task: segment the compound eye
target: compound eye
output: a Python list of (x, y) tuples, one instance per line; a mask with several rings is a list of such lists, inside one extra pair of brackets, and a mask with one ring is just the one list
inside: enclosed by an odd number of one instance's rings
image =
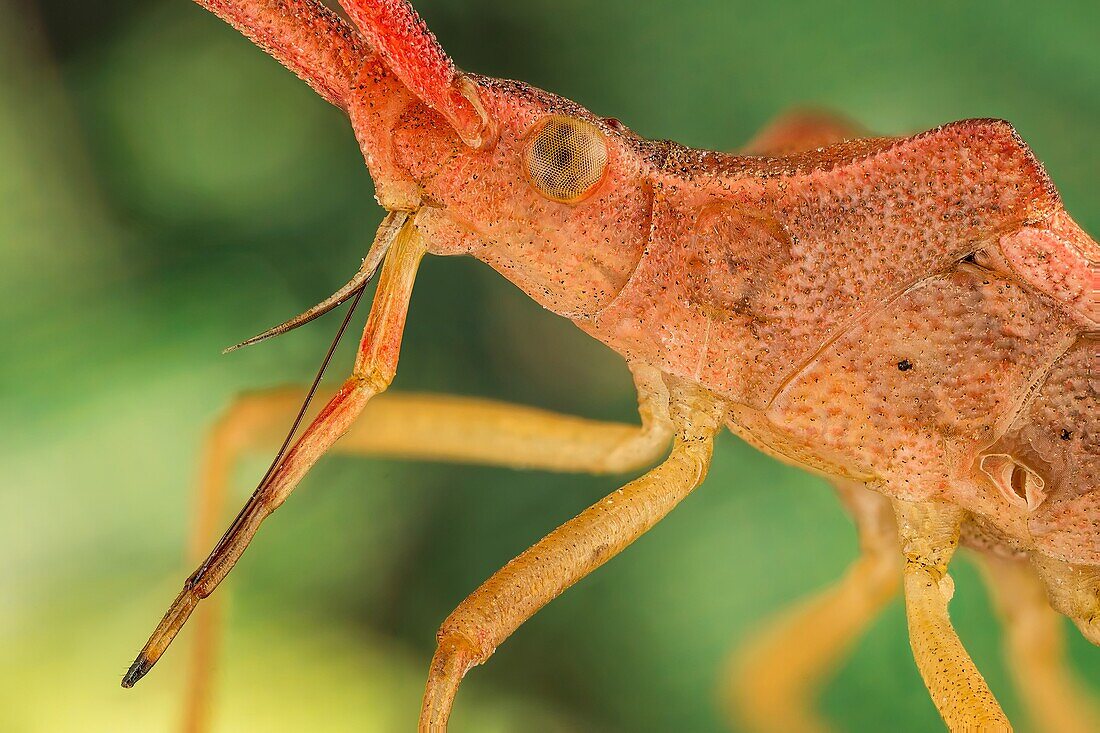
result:
[(546, 119), (529, 142), (524, 155), (526, 170), (531, 183), (544, 197), (564, 203), (576, 203), (590, 194), (604, 177), (608, 160), (607, 144), (599, 128), (588, 122), (564, 116), (551, 116)]

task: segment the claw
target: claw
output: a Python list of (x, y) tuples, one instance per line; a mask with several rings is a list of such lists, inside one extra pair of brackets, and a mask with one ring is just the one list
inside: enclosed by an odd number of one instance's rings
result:
[(323, 301), (297, 316), (285, 322), (224, 350), (224, 354), (288, 332), (325, 314), (350, 298), (371, 280), (381, 263), (392, 241), (409, 216), (409, 212), (390, 212), (380, 227), (380, 232), (358, 271), (349, 282)]

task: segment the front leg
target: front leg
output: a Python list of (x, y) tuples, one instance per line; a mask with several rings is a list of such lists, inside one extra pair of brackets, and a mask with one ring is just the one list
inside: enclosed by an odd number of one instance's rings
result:
[(438, 646), (430, 667), (419, 724), (421, 731), (444, 731), (462, 677), (474, 666), (485, 662), (505, 639), (543, 606), (632, 543), (665, 516), (702, 481), (708, 469), (715, 435), (721, 424), (723, 409), (720, 402), (693, 386), (673, 385), (670, 391), (670, 412), (677, 434), (670, 454), (662, 464), (600, 501), (554, 531), (498, 571), (454, 610), (438, 631)]
[(957, 547), (964, 511), (952, 505), (936, 502), (916, 503), (894, 500), (900, 542), (905, 560), (903, 580), (910, 640), (916, 663), (937, 709), (951, 731), (1010, 731), (1011, 727), (993, 694), (961, 643), (948, 617), (947, 604), (953, 594), (953, 584), (946, 569)]
[[(371, 398), (386, 389), (395, 375), (402, 334), (415, 275), (427, 250), (410, 217), (397, 232), (385, 222), (378, 236), (394, 236), (385, 261), (352, 376), (348, 378), (303, 434), (256, 490), (208, 557), (186, 581), (183, 588), (123, 678), (123, 687), (131, 687), (147, 673), (166, 650), (202, 599), (206, 598), (228, 574), (255, 535), (261, 523), (282, 504), (313, 465), (349, 428)], [(388, 240), (374, 245), (387, 246)]]

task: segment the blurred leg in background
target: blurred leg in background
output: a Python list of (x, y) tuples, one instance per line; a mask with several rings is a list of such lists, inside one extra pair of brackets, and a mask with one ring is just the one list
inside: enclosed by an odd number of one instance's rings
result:
[(835, 481), (834, 486), (856, 522), (861, 554), (838, 582), (780, 614), (732, 656), (728, 677), (721, 689), (731, 720), (760, 733), (823, 733), (831, 729), (814, 710), (817, 693), (842, 662), (856, 641), (898, 591), (901, 574), (901, 563), (892, 509), (889, 500), (855, 481)]
[(1070, 671), (1065, 653), (1064, 618), (1050, 607), (1045, 588), (1027, 559), (1018, 560), (981, 554), (979, 564), (990, 588), (992, 599), (1004, 626), (1004, 651), (1006, 664), (1036, 730), (1046, 733), (1091, 733), (1100, 730), (1100, 708)]

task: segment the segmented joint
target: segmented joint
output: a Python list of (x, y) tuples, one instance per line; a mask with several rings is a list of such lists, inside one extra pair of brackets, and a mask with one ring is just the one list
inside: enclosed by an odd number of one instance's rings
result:
[(374, 394), (379, 394), (387, 390), (392, 382), (393, 375), (375, 367), (371, 367), (362, 373), (354, 375), (355, 385), (355, 389), (360, 390), (366, 390)]
[(686, 443), (690, 442), (709, 441), (717, 433), (726, 411), (725, 404), (716, 398), (713, 394), (693, 383), (672, 380), (668, 382), (670, 400), (669, 405), (671, 419), (676, 428), (678, 439)]

